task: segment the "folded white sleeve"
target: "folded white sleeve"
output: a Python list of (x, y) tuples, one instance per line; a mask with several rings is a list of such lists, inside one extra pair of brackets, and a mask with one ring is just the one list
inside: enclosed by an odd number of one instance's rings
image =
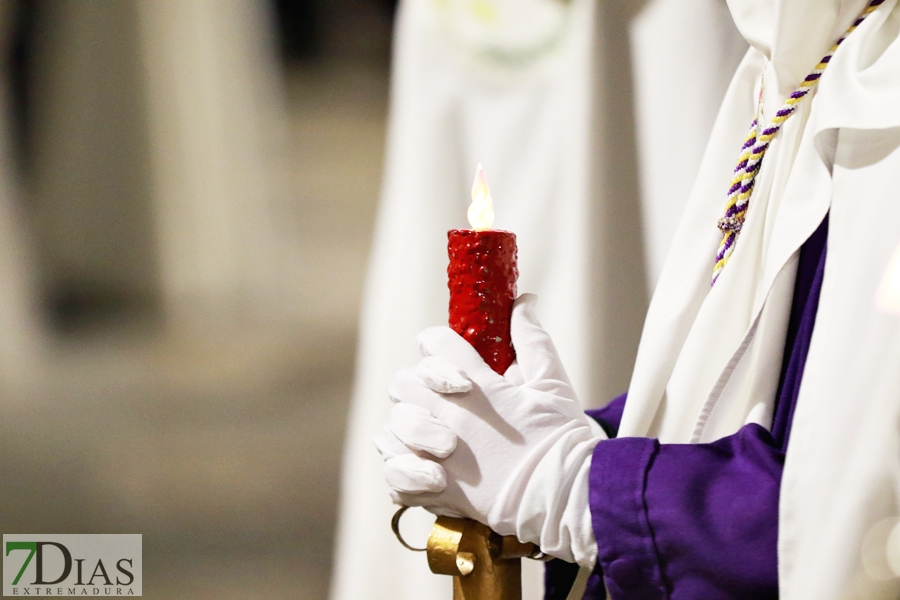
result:
[[(509, 479), (510, 484), (500, 492), (500, 497), (494, 507), (499, 512), (489, 516), (489, 522), (505, 525), (513, 530), (497, 531), (503, 534), (514, 534), (521, 540), (536, 543), (547, 554), (592, 570), (597, 560), (597, 546), (593, 532), (589, 498), (589, 484), (591, 459), (595, 445), (608, 437), (592, 419), (587, 419), (597, 427), (573, 427), (545, 441), (546, 445), (531, 454), (536, 460), (523, 460), (518, 473)], [(514, 517), (514, 523), (510, 523), (500, 515), (500, 510)]]

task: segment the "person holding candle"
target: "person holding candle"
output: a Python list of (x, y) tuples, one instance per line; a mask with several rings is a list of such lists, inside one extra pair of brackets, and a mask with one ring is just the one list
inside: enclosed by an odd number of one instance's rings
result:
[[(546, 553), (593, 570), (584, 597), (623, 599), (668, 598), (896, 598), (900, 592), (900, 375), (899, 260), (900, 232), (893, 224), (900, 218), (900, 18), (899, 0), (728, 0), (737, 26), (751, 46), (726, 95), (690, 200), (651, 303), (628, 394), (585, 417), (549, 338), (537, 322), (533, 297), (526, 295), (514, 302), (510, 335), (518, 359), (501, 375), (490, 368), (466, 341), (449, 328), (435, 327), (420, 334), (421, 363), (397, 374), (388, 391), (396, 404), (377, 445), (385, 460), (385, 475), (396, 502), (478, 520), (500, 533), (538, 544)], [(565, 598), (575, 571), (557, 563), (548, 574), (547, 598)]]
[[(627, 296), (638, 300), (626, 330), (634, 333), (628, 346), (589, 343), (590, 297), (596, 291), (587, 285), (595, 259), (591, 261), (589, 170), (593, 0), (503, 0), (438, 2), (413, 0), (399, 2), (392, 53), (391, 94), (383, 183), (362, 304), (353, 394), (350, 402), (342, 471), (341, 498), (329, 598), (333, 600), (442, 600), (451, 594), (451, 581), (422, 570), (421, 557), (399, 546), (385, 523), (394, 512), (371, 441), (391, 411), (383, 392), (394, 371), (418, 358), (414, 336), (426, 326), (447, 321), (446, 231), (464, 226), (471, 173), (478, 161), (485, 162), (493, 189), (515, 202), (516, 209), (500, 212), (496, 224), (519, 235), (518, 261), (523, 270), (519, 285), (542, 296), (542, 322), (552, 333), (572, 379), (583, 388), (599, 378), (589, 370), (591, 352), (607, 351), (623, 358), (634, 353), (644, 306), (643, 273), (637, 272)], [(539, 599), (544, 564), (527, 562), (523, 574), (527, 600)], [(429, 516), (413, 510), (403, 519), (407, 531), (429, 531)], [(636, 204), (632, 230), (640, 232)], [(612, 392), (623, 387), (628, 377), (621, 377)], [(632, 245), (641, 246), (637, 234)]]

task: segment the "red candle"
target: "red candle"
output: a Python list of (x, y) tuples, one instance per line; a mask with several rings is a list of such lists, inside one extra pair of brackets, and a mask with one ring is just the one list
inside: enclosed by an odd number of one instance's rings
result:
[(452, 230), (448, 232), (448, 285), (450, 292), (449, 325), (475, 348), (489, 366), (499, 374), (503, 374), (516, 357), (510, 335), (510, 320), (513, 302), (517, 294), (516, 281), (518, 276), (516, 239), (514, 233), (490, 229), (493, 219), (493, 211), (489, 191), (480, 164), (472, 191), (473, 203), (469, 210), (469, 218), (474, 230)]

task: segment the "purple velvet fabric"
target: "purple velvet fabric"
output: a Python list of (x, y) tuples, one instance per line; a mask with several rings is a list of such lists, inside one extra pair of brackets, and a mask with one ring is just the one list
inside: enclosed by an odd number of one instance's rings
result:
[(824, 274), (829, 218), (827, 214), (822, 223), (806, 242), (801, 251), (787, 336), (784, 357), (773, 419), (772, 434), (776, 445), (783, 450), (787, 449), (792, 419), (815, 322), (820, 291)]
[[(604, 600), (607, 588), (613, 600), (698, 600), (777, 599), (777, 558), (778, 503), (781, 475), (795, 406), (815, 320), (826, 257), (828, 216), (802, 247), (771, 433), (759, 425), (747, 425), (733, 435), (709, 444), (660, 444), (656, 439), (624, 438), (601, 442), (595, 449), (591, 466), (590, 499), (594, 531), (598, 544), (598, 563), (584, 596), (585, 600)], [(552, 561), (547, 567), (545, 596), (546, 600), (565, 600), (578, 570), (560, 561)], [(613, 437), (617, 431), (626, 400), (624, 394), (602, 409), (587, 412)]]

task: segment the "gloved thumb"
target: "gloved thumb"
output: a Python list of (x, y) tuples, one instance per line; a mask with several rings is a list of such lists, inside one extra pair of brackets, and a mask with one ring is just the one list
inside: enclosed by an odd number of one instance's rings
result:
[(546, 387), (541, 382), (549, 384), (548, 388), (553, 389), (559, 381), (569, 386), (569, 380), (551, 338), (538, 321), (534, 311), (538, 296), (531, 294), (523, 294), (516, 299), (513, 307), (511, 321), (511, 337), (516, 353), (516, 357), (525, 385), (537, 388)]

